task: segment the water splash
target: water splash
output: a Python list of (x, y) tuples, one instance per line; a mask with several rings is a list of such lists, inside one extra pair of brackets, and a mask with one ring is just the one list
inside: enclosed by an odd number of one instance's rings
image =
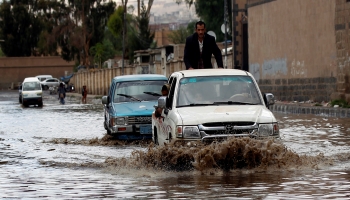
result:
[(322, 166), (332, 164), (332, 160), (321, 154), (316, 156), (299, 155), (287, 148), (281, 141), (269, 139), (270, 140), (257, 140), (249, 138), (234, 138), (221, 142), (215, 142), (207, 145), (200, 142), (194, 142), (170, 144), (161, 147), (150, 144), (146, 151), (138, 150), (133, 151), (129, 158), (109, 158), (105, 161), (107, 165), (132, 168), (143, 169), (147, 168), (151, 169), (172, 170), (177, 171), (194, 170), (203, 172), (207, 170), (219, 169), (225, 171), (241, 169), (268, 170), (288, 170), (304, 168), (318, 169)]

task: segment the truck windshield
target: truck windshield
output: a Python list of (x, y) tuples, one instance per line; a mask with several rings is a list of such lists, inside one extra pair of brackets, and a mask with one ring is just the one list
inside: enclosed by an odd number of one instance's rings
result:
[(41, 90), (41, 86), (39, 82), (25, 82), (23, 85), (23, 86), (22, 90), (25, 91)]
[(125, 102), (136, 101), (154, 101), (158, 99), (161, 94), (160, 95), (162, 86), (167, 82), (164, 80), (158, 80), (154, 81), (136, 81), (120, 82), (116, 84), (116, 88), (114, 92), (114, 96), (113, 101), (115, 103)]
[(196, 106), (221, 105), (251, 105), (262, 104), (257, 87), (252, 79), (248, 76), (212, 76), (210, 77), (195, 77), (181, 78), (179, 86), (177, 100), (177, 107)]

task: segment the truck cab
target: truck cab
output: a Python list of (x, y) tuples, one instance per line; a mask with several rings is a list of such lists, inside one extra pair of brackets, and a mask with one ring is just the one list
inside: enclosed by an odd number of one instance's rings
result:
[(270, 93), (262, 95), (257, 83), (252, 75), (248, 72), (242, 70), (230, 69), (201, 69), (199, 70), (190, 70), (175, 72), (171, 75), (168, 81), (170, 87), (169, 96), (158, 98), (158, 107), (164, 108), (160, 117), (152, 116), (152, 137), (155, 144), (163, 145), (165, 143), (183, 141), (206, 141), (221, 140), (231, 137), (244, 137), (263, 138), (268, 137), (279, 138), (279, 130), (277, 121), (275, 117), (268, 107), (274, 103), (274, 96)]

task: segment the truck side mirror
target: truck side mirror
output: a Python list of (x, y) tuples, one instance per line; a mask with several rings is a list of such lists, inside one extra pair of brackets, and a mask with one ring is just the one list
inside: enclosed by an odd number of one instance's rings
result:
[(109, 96), (103, 96), (102, 99), (102, 104), (109, 104), (110, 102)]
[(275, 98), (273, 94), (271, 93), (265, 93), (264, 96), (265, 103), (268, 108), (269, 108), (270, 105), (274, 105), (275, 102)]
[(158, 107), (159, 107), (163, 109), (167, 108), (166, 107), (166, 105), (167, 97), (162, 97), (164, 96), (160, 97), (159, 96), (158, 103)]

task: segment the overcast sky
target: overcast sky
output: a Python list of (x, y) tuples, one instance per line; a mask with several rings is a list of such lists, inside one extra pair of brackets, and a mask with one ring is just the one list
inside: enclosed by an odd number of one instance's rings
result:
[[(179, 5), (175, 3), (175, 0), (154, 0), (151, 10), (151, 13), (155, 15), (161, 15), (167, 13), (171, 13), (177, 11), (183, 11), (190, 12), (190, 10), (186, 4), (184, 3), (183, 3)], [(128, 0), (128, 6), (132, 4), (135, 8), (135, 15), (137, 12), (137, 0)], [(115, 0), (115, 2), (119, 5), (121, 5), (122, 0)], [(147, 7), (148, 3), (148, 0), (144, 0), (144, 3)], [(194, 6), (192, 4), (191, 8)], [(191, 9), (192, 11), (193, 12), (195, 11)]]

